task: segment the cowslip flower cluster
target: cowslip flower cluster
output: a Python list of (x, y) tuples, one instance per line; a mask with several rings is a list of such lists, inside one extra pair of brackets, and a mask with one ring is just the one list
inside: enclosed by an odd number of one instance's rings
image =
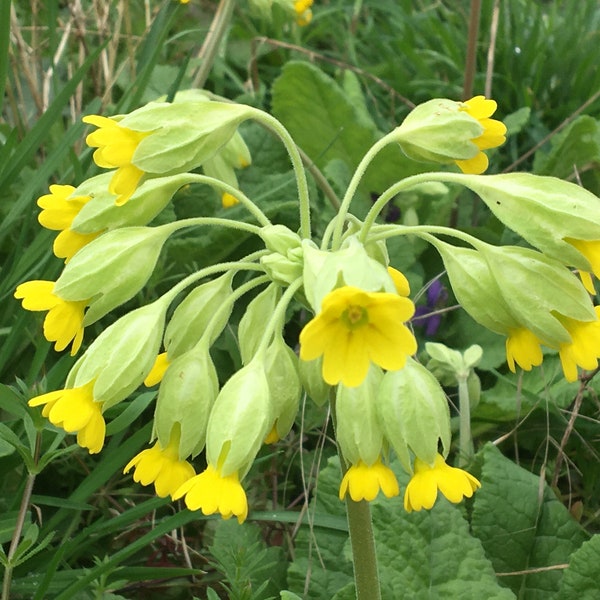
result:
[[(244, 482), (263, 446), (283, 439), (295, 424), (303, 391), (319, 404), (330, 401), (335, 417), (337, 442), (345, 467), (338, 496), (352, 503), (401, 493), (390, 458), (392, 452), (410, 478), (403, 495), (406, 511), (430, 509), (440, 494), (455, 503), (472, 496), (481, 484), (474, 476), (447, 463), (451, 444), (449, 403), (437, 378), (417, 359), (418, 345), (410, 323), (416, 312), (407, 277), (390, 262), (385, 241), (401, 235), (417, 235), (440, 252), (455, 298), (476, 321), (506, 338), (507, 368), (529, 370), (543, 361), (542, 345), (558, 352), (567, 381), (576, 380), (579, 369), (596, 369), (600, 355), (600, 309), (593, 306), (588, 290), (600, 272), (600, 221), (597, 198), (574, 184), (526, 174), (481, 176), (489, 164), (484, 151), (502, 144), (507, 128), (491, 117), (497, 104), (480, 96), (463, 103), (438, 98), (415, 108), (401, 125), (370, 148), (350, 183), (338, 211), (319, 238), (312, 233), (306, 176), (298, 150), (282, 125), (268, 114), (249, 106), (211, 101), (201, 91), (178, 94), (174, 102), (156, 101), (123, 116), (86, 116), (83, 121), (96, 128), (86, 137), (98, 166), (109, 170), (76, 186), (55, 185), (39, 200), (41, 225), (59, 232), (53, 251), (66, 262), (58, 280), (21, 282), (14, 293), (28, 311), (45, 311), (44, 338), (75, 356), (84, 346), (84, 329), (136, 297), (147, 285), (169, 236), (189, 228), (224, 227), (255, 236), (261, 248), (236, 261), (216, 262), (185, 276), (152, 302), (125, 313), (89, 343), (68, 374), (64, 388), (29, 400), (53, 425), (77, 436), (77, 443), (93, 454), (101, 451), (106, 437), (106, 413), (143, 386), (157, 389), (151, 441), (123, 467), (141, 485), (153, 485), (158, 496), (183, 500), (188, 508), (244, 522), (250, 510)], [(377, 223), (377, 217), (395, 195), (426, 181), (458, 184), (473, 190), (497, 217), (534, 248), (491, 245), (450, 227)], [(277, 134), (290, 155), (298, 189), (299, 222), (297, 231), (273, 222), (240, 188), (234, 170), (251, 166), (250, 152), (237, 128), (251, 118)], [(410, 157), (451, 166), (449, 171), (419, 174), (397, 182), (379, 196), (362, 222), (348, 212), (363, 173), (378, 152), (388, 144), (399, 144)], [(234, 221), (227, 212), (176, 220), (170, 210), (157, 226), (152, 221), (172, 202), (177, 190), (191, 184), (209, 185), (220, 197), (223, 208), (238, 203), (250, 217)], [(210, 351), (225, 330), (237, 336), (240, 369), (221, 382)], [(301, 307), (307, 317), (295, 345), (283, 333), (290, 307)], [(293, 10), (307, 20), (310, 2), (294, 2)], [(194, 462), (200, 454), (206, 467), (197, 474)]]

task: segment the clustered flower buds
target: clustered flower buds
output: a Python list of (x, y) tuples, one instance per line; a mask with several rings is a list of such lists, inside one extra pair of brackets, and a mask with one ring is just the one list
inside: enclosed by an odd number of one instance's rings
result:
[[(28, 311), (46, 311), (43, 334), (59, 350), (81, 351), (85, 328), (131, 300), (147, 286), (169, 236), (187, 227), (223, 226), (256, 235), (263, 248), (237, 261), (214, 263), (190, 274), (150, 303), (126, 312), (88, 345), (67, 376), (64, 389), (45, 393), (30, 400), (52, 424), (77, 435), (77, 443), (95, 454), (103, 448), (106, 432), (105, 413), (143, 385), (158, 386), (151, 443), (124, 467), (141, 485), (154, 485), (157, 495), (183, 499), (189, 509), (245, 520), (250, 510), (243, 482), (264, 444), (278, 443), (294, 427), (303, 391), (320, 406), (331, 400), (336, 426), (336, 437), (345, 467), (338, 495), (354, 502), (398, 495), (401, 491), (389, 458), (392, 451), (410, 478), (403, 501), (407, 511), (432, 508), (439, 492), (454, 503), (472, 495), (480, 485), (475, 477), (446, 463), (451, 446), (450, 406), (433, 369), (443, 374), (443, 361), (433, 359), (430, 370), (416, 359), (418, 344), (410, 323), (416, 312), (403, 265), (389, 265), (386, 239), (411, 233), (431, 244), (442, 257), (455, 298), (474, 319), (492, 331), (505, 336), (508, 368), (529, 370), (543, 361), (542, 346), (558, 352), (567, 381), (578, 378), (578, 369), (596, 369), (600, 358), (600, 309), (591, 302), (592, 274), (600, 277), (600, 200), (574, 184), (526, 174), (481, 176), (488, 166), (487, 151), (505, 140), (506, 126), (491, 118), (497, 104), (481, 95), (463, 103), (437, 98), (415, 108), (401, 125), (368, 151), (338, 211), (320, 239), (312, 238), (308, 192), (300, 156), (289, 135), (274, 118), (250, 106), (212, 101), (200, 91), (177, 95), (174, 102), (156, 101), (123, 116), (86, 116), (83, 121), (97, 128), (87, 135), (97, 166), (110, 170), (74, 186), (54, 185), (39, 200), (41, 225), (58, 232), (53, 249), (66, 263), (58, 280), (21, 282), (14, 293)], [(401, 190), (443, 183), (463, 185), (478, 194), (495, 216), (535, 248), (494, 246), (454, 229), (424, 224), (379, 225), (374, 222), (387, 201)], [(239, 189), (236, 171), (251, 165), (251, 154), (237, 127), (253, 118), (280, 136), (292, 160), (298, 184), (299, 231), (274, 223)], [(398, 143), (407, 155), (420, 160), (457, 166), (461, 172), (424, 173), (396, 183), (377, 200), (363, 222), (347, 214), (363, 170), (384, 145)], [(203, 216), (151, 225), (180, 188), (193, 182), (212, 186), (224, 207), (239, 203), (256, 223)], [(223, 330), (237, 336), (240, 369), (221, 382), (210, 352)], [(286, 315), (292, 303), (308, 313), (296, 346), (285, 334)], [(310, 22), (312, 1), (281, 2), (303, 24)], [(477, 347), (459, 360), (470, 368), (482, 357)], [(207, 467), (197, 475), (192, 461), (203, 452)]]

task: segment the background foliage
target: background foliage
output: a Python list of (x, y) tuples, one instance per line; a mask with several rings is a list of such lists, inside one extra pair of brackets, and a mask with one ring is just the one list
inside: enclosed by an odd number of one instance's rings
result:
[[(142, 392), (110, 410), (110, 441), (100, 456), (89, 456), (25, 405), (29, 396), (60, 387), (74, 359), (56, 354), (41, 336), (41, 319), (22, 311), (11, 295), (22, 280), (56, 278), (62, 265), (49, 253), (52, 235), (37, 225), (35, 200), (53, 183), (77, 184), (96, 172), (84, 140), (81, 114), (126, 112), (158, 96), (198, 85), (203, 43), (217, 3), (193, 0), (186, 6), (170, 1), (12, 1), (0, 6), (0, 191), (0, 544), (0, 561), (6, 564), (24, 493), (34, 487), (21, 538), (13, 543), (11, 598), (95, 599), (100, 598), (201, 598), (266, 599), (290, 589), (286, 597), (352, 599), (352, 574), (343, 505), (337, 499), (339, 472), (325, 411), (307, 401), (292, 435), (273, 449), (264, 449), (246, 485), (253, 510), (245, 526), (208, 519), (165, 501), (120, 474), (123, 466), (149, 440), (149, 427), (138, 424), (152, 414), (153, 392)], [(478, 460), (474, 470), (484, 484), (471, 503), (456, 507), (442, 501), (429, 513), (405, 514), (398, 499), (375, 502), (374, 515), (384, 598), (395, 598), (394, 589), (410, 590), (411, 597), (595, 599), (599, 559), (600, 471), (598, 383), (593, 372), (575, 384), (566, 384), (553, 357), (532, 373), (512, 375), (504, 364), (503, 340), (474, 324), (446, 293), (433, 302), (426, 297), (427, 283), (442, 274), (441, 262), (422, 243), (401, 241), (390, 246), (391, 262), (406, 273), (425, 315), (441, 310), (441, 327), (428, 336), (421, 320), (414, 323), (421, 342), (434, 340), (462, 350), (476, 342), (485, 350), (478, 371), (482, 392), (472, 414)], [(464, 81), (470, 2), (328, 0), (316, 2), (311, 26), (298, 29), (277, 12), (270, 23), (257, 17), (244, 0), (238, 3), (205, 85), (212, 93), (267, 109), (285, 124), (313, 166), (312, 197), (316, 230), (321, 232), (360, 158), (376, 139), (396, 125), (416, 103), (440, 96), (461, 99)], [(493, 154), (491, 172), (524, 170), (576, 181), (600, 194), (600, 72), (595, 64), (600, 33), (600, 9), (596, 3), (553, 0), (483, 0), (473, 90), (495, 97), (510, 134), (507, 144)], [(494, 243), (519, 243), (468, 192), (434, 185), (418, 194), (399, 196), (384, 216), (390, 221), (436, 223), (457, 226)], [(240, 174), (240, 186), (274, 220), (297, 228), (292, 175), (284, 150), (260, 126), (246, 125), (242, 131), (253, 155), (253, 166)], [(251, 240), (214, 230), (172, 239), (140, 303), (207, 260), (234, 258), (250, 250)], [(427, 169), (390, 147), (367, 173), (357, 199), (357, 217), (365, 213), (375, 195), (396, 179)], [(202, 188), (193, 185), (179, 192), (172, 209), (178, 217), (222, 214), (217, 197)], [(233, 326), (219, 341), (214, 358), (223, 382), (239, 364)], [(286, 334), (294, 346), (304, 315), (296, 315)], [(242, 209), (232, 208), (226, 217), (245, 219)], [(452, 403), (457, 390), (447, 388)]]

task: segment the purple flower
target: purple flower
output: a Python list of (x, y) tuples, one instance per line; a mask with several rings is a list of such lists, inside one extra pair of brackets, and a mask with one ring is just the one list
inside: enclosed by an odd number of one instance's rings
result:
[(426, 291), (426, 304), (417, 307), (412, 321), (415, 326), (425, 327), (424, 333), (426, 337), (433, 337), (436, 333), (441, 322), (442, 315), (436, 311), (445, 306), (448, 298), (448, 294), (446, 289), (439, 279), (435, 279), (428, 287)]

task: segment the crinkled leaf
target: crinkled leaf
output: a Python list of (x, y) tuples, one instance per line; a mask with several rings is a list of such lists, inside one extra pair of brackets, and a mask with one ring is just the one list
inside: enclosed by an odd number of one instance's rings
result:
[[(502, 573), (501, 582), (510, 587), (522, 600), (546, 600), (559, 586), (563, 574), (561, 569), (547, 569), (568, 562), (570, 556), (586, 538), (586, 534), (555, 496), (548, 486), (541, 484), (539, 477), (518, 466), (503, 456), (495, 446), (488, 444), (483, 449), (482, 487), (475, 496), (472, 524), (473, 533), (479, 538), (497, 573)], [(513, 572), (520, 573), (512, 576), (506, 575)]]
[(559, 591), (556, 597), (559, 600), (570, 600), (576, 598), (579, 600), (596, 600), (598, 597), (598, 592), (599, 588), (598, 584), (600, 557), (600, 534), (596, 534), (589, 540), (583, 543), (579, 549), (572, 555), (569, 566), (564, 572)]

